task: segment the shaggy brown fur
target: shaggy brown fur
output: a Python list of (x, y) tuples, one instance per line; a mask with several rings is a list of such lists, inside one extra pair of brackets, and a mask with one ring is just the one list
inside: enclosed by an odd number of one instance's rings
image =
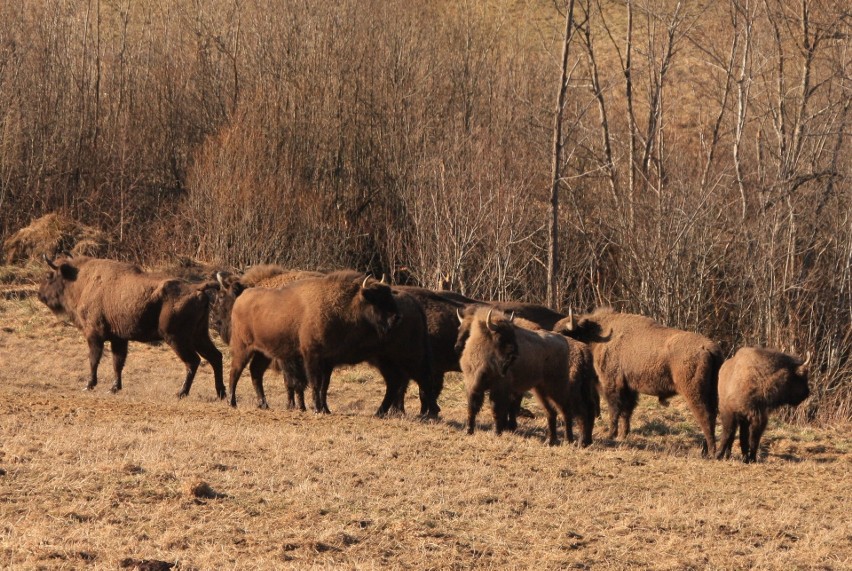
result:
[(676, 394), (683, 395), (705, 436), (704, 454), (715, 454), (715, 423), (717, 411), (717, 376), (721, 360), (721, 350), (716, 343), (701, 335), (663, 326), (644, 316), (618, 313), (608, 308), (600, 308), (591, 314), (577, 318), (570, 317), (557, 323), (554, 330), (591, 345), (595, 365), (611, 415), (610, 439), (617, 437), (620, 419), (622, 437), (626, 437), (630, 430), (630, 419), (637, 402), (638, 393), (657, 396), (662, 403)]
[(213, 366), (217, 396), (224, 398), (224, 388), (222, 376), (222, 355), (214, 346), (208, 331), (209, 290), (219, 287), (214, 282), (197, 285), (142, 271), (138, 266), (110, 260), (81, 257), (77, 258), (61, 258), (55, 262), (47, 261), (51, 269), (40, 286), (39, 299), (55, 313), (67, 315), (83, 333), (89, 345), (90, 378), (86, 388), (92, 390), (97, 383), (97, 371), (105, 341), (111, 344), (116, 379), (112, 389), (114, 393), (122, 388), (122, 370), (126, 359), (129, 341), (153, 342), (165, 341), (186, 365), (187, 373), (178, 397), (188, 395), (200, 361), (199, 354)]
[[(527, 323), (528, 328), (515, 326), (503, 313), (488, 307), (476, 307), (468, 311), (460, 328), (460, 336), (466, 339), (460, 360), (468, 396), (468, 434), (474, 433), (476, 417), (483, 403), (485, 390), (490, 392), (496, 432), (500, 435), (507, 426), (512, 400), (531, 389), (547, 412), (549, 441), (550, 445), (557, 444), (556, 418), (558, 410), (565, 419), (567, 441), (573, 442), (572, 421), (574, 412), (580, 412), (584, 446), (591, 443), (593, 423), (596, 410), (593, 397), (594, 381), (587, 375), (589, 362), (584, 362), (581, 354), (572, 354), (568, 341), (562, 336), (540, 329), (535, 324)], [(572, 364), (572, 356), (577, 362)]]
[(756, 462), (761, 437), (767, 425), (769, 411), (784, 405), (796, 406), (809, 397), (808, 376), (809, 356), (805, 361), (793, 356), (769, 349), (746, 347), (738, 350), (736, 354), (725, 362), (720, 369), (718, 385), (719, 397), (719, 411), (722, 428), (718, 458), (729, 458), (736, 432), (739, 426), (741, 451), (745, 462)]
[(335, 272), (323, 277), (298, 281), (280, 289), (250, 288), (237, 297), (231, 312), (229, 337), (232, 357), (230, 381), (231, 405), (236, 406), (235, 390), (238, 379), (246, 365), (251, 361), (251, 374), (260, 407), (267, 406), (262, 384), (263, 374), (273, 358), (288, 362), (300, 359), (313, 392), (315, 411), (329, 413), (326, 397), (331, 373), (335, 365), (359, 363), (374, 356), (378, 345), (388, 332), (399, 320), (399, 311), (389, 287), (374, 281), (362, 287), (364, 276), (355, 271)]
[(256, 287), (277, 288), (302, 279), (323, 277), (326, 273), (315, 271), (289, 270), (279, 265), (271, 264), (255, 266), (250, 268), (238, 279), (245, 287)]

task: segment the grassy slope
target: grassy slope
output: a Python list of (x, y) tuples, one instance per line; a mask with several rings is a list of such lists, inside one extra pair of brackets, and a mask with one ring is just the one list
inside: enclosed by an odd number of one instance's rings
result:
[[(442, 399), (443, 419), (436, 423), (421, 423), (410, 417), (381, 420), (371, 417), (383, 388), (371, 369), (357, 368), (336, 372), (330, 392), (331, 417), (285, 411), (282, 382), (272, 376), (267, 383), (272, 411), (255, 410), (248, 376), (239, 385), (240, 407), (234, 411), (214, 400), (210, 367), (202, 367), (190, 397), (182, 402), (175, 398), (183, 373), (178, 361), (166, 347), (132, 345), (122, 394), (110, 395), (111, 369), (108, 353), (102, 364), (102, 383), (92, 394), (81, 391), (86, 368), (85, 344), (76, 329), (61, 325), (33, 299), (0, 302), (0, 466), (6, 473), (0, 477), (0, 567), (80, 568), (86, 565), (113, 568), (125, 557), (178, 561), (181, 569), (307, 567), (542, 568), (849, 568), (852, 564), (849, 475), (852, 441), (842, 430), (804, 429), (772, 423), (767, 435), (768, 455), (760, 465), (705, 461), (699, 458), (697, 429), (677, 400), (666, 410), (650, 399), (642, 399), (630, 440), (615, 444), (602, 439), (603, 422), (596, 427), (596, 443), (588, 450), (543, 445), (543, 418), (523, 419), (521, 433), (498, 438), (489, 432), (489, 414), (481, 415), (482, 430), (470, 438), (463, 433), (464, 401), (459, 377), (450, 377)], [(197, 499), (187, 489), (200, 478), (225, 497)]]

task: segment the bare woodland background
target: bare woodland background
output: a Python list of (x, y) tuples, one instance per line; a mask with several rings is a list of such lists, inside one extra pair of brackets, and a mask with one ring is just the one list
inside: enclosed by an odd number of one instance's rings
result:
[[(241, 266), (270, 261), (301, 268), (356, 267), (435, 287), (446, 276), (453, 288), (477, 297), (544, 300), (553, 119), (564, 35), (563, 2), (348, 0), (330, 2), (255, 0), (203, 1), (11, 0), (0, 3), (0, 240), (46, 212), (61, 211), (111, 234), (113, 256), (149, 262), (184, 255)], [(851, 11), (843, 0), (611, 1), (576, 0), (570, 40), (558, 275), (561, 305), (583, 310), (605, 303), (713, 336), (730, 352), (744, 343), (815, 352), (817, 396), (798, 419), (847, 420), (852, 416), (852, 196), (849, 144), (852, 94)]]

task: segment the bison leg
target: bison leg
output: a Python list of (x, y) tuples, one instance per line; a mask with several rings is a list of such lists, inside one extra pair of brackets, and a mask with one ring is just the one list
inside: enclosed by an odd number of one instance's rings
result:
[(511, 431), (517, 430), (517, 417), (520, 410), (523, 397), (523, 394), (516, 394), (511, 397), (508, 409), (508, 413), (506, 425), (506, 428)]
[(97, 372), (99, 363), (103, 353), (104, 341), (99, 338), (91, 337), (87, 339), (89, 350), (90, 372), (90, 378), (85, 390), (93, 390), (97, 383)]
[(256, 352), (253, 357), (249, 366), (252, 381), (256, 395), (258, 408), (264, 409), (268, 409), (268, 404), (265, 397), (263, 382), (263, 375), (271, 363), (271, 359), (262, 353)]
[(624, 439), (626, 439), (630, 432), (630, 424), (633, 412), (637, 405), (638, 399), (638, 393), (630, 389), (626, 388), (621, 391), (620, 429), (620, 436)]
[(468, 426), (467, 433), (470, 435), (474, 434), (475, 428), (476, 417), (481, 409), (484, 401), (484, 393), (477, 391), (468, 393)]
[(750, 430), (749, 421), (742, 417), (739, 421), (739, 427), (740, 431), (739, 438), (742, 455), (744, 462), (749, 462), (750, 453), (749, 452), (749, 438)]
[(745, 462), (756, 462), (759, 450), (759, 446), (762, 435), (767, 425), (768, 417), (766, 413), (762, 413), (753, 418), (750, 424), (749, 447), (749, 455)]
[(491, 389), (490, 398), (492, 402), (492, 410), (493, 414), (495, 431), (497, 435), (501, 435), (506, 428), (509, 412), (511, 407), (510, 402), (510, 397), (504, 390)]
[(210, 338), (209, 334), (206, 330), (203, 335), (198, 337), (196, 348), (197, 352), (211, 365), (214, 375), (214, 382), (217, 396), (220, 400), (225, 398), (225, 388), (223, 380), (223, 358), (221, 353)]
[(327, 394), (328, 384), (330, 380), (331, 370), (328, 366), (316, 359), (304, 358), (308, 380), (312, 390), (314, 403), (314, 409), (317, 414), (326, 414), (330, 413), (325, 400)]
[(385, 395), (375, 415), (379, 417), (384, 417), (392, 408), (397, 412), (404, 413), (404, 401), (405, 389), (408, 383), (408, 380), (398, 367), (389, 363), (380, 363), (378, 368), (385, 381), (386, 388)]
[(169, 342), (169, 344), (184, 364), (186, 368), (186, 377), (181, 389), (178, 394), (178, 398), (183, 398), (188, 395), (199, 365), (200, 365), (201, 359), (194, 349), (190, 345), (183, 341), (174, 340)]
[(245, 348), (235, 348), (232, 346), (231, 350), (232, 354), (229, 387), (230, 398), (229, 403), (232, 408), (237, 406), (235, 393), (238, 380), (253, 355), (251, 352), (245, 352)]
[(113, 356), (113, 364), (115, 379), (111, 392), (116, 393), (122, 389), (122, 373), (128, 351), (128, 341), (123, 339), (112, 339), (110, 343)]
[(428, 403), (424, 403), (422, 396), (423, 394), (421, 386), (421, 416), (427, 416), (431, 418), (437, 418), (441, 410), (437, 402), (444, 385), (444, 373), (433, 373), (430, 379), (430, 384), (429, 399)]
[(705, 403), (699, 402), (695, 400), (687, 398), (687, 403), (692, 412), (699, 424), (704, 435), (705, 441), (702, 447), (702, 456), (716, 456), (715, 421), (715, 413), (708, 408)]
[(731, 455), (731, 451), (734, 440), (736, 436), (736, 416), (732, 413), (723, 412), (721, 416), (721, 431), (720, 444), (721, 446), (718, 451), (717, 459), (729, 459)]
[(293, 409), (298, 407), (300, 411), (305, 411), (304, 392), (308, 383), (305, 372), (304, 365), (300, 357), (291, 359), (283, 360), (278, 363), (283, 375), (287, 389), (288, 395), (288, 408)]
[(558, 445), (557, 422), (557, 412), (546, 393), (542, 392), (539, 388), (533, 389), (533, 391), (541, 405), (545, 410), (547, 416), (548, 428), (548, 445), (553, 446)]

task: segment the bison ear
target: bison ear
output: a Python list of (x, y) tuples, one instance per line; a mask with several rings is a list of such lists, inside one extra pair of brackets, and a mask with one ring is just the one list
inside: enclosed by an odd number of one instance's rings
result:
[(62, 263), (59, 267), (59, 271), (64, 279), (68, 281), (72, 281), (76, 280), (78, 273), (78, 269), (70, 264), (66, 263)]

